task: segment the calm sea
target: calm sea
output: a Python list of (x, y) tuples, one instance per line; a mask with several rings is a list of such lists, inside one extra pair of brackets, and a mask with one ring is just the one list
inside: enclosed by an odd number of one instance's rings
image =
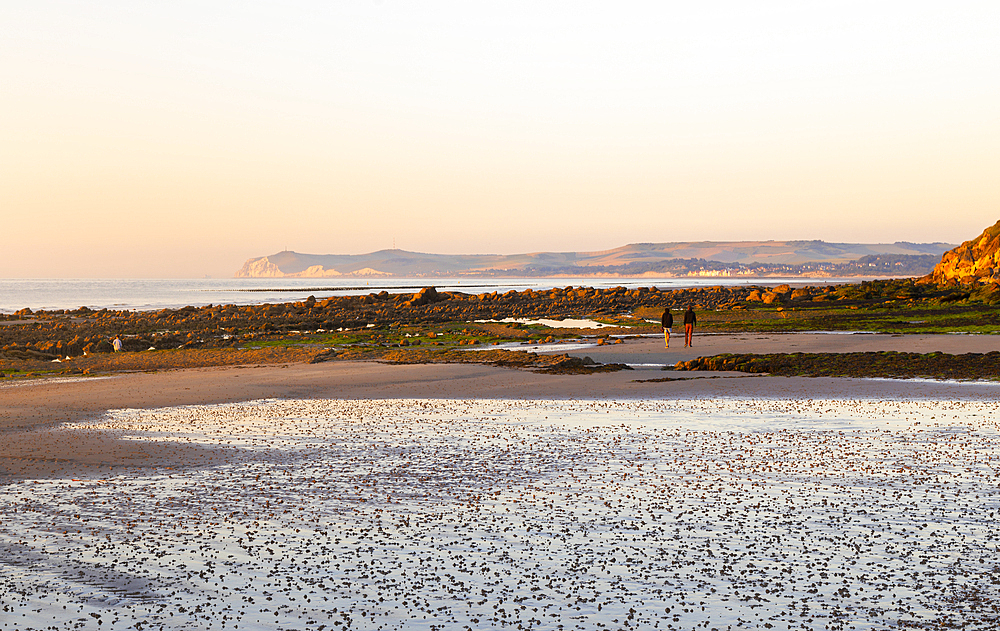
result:
[(765, 285), (772, 286), (784, 283), (795, 285), (860, 282), (861, 278), (804, 279), (800, 278), (724, 278), (720, 277), (658, 278), (590, 278), (473, 279), (438, 278), (348, 279), (232, 278), (228, 279), (22, 279), (0, 280), (0, 313), (11, 313), (26, 307), (33, 310), (74, 309), (84, 306), (94, 309), (145, 310), (214, 304), (253, 304), (298, 301), (313, 295), (318, 299), (335, 295), (356, 295), (370, 292), (411, 293), (430, 285), (442, 290), (470, 293), (532, 289), (545, 290), (555, 287), (578, 286), (605, 288), (620, 286), (631, 288), (654, 286), (663, 289), (706, 286)]

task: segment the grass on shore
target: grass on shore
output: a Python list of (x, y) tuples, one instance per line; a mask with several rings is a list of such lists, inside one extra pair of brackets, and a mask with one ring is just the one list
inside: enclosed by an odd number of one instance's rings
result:
[(757, 307), (743, 311), (714, 311), (699, 313), (699, 327), (713, 332), (766, 333), (821, 331), (868, 331), (893, 334), (922, 334), (959, 333), (1000, 334), (1000, 309), (987, 305), (942, 306), (930, 309), (925, 305), (896, 305), (886, 304), (874, 307), (860, 308), (829, 306)]

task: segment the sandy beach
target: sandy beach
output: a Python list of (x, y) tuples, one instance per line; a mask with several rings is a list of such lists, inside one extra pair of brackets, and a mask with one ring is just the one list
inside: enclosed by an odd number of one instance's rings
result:
[[(539, 375), (531, 372), (476, 365), (390, 365), (373, 362), (342, 362), (199, 368), (115, 375), (110, 377), (39, 380), (0, 386), (0, 429), (25, 428), (40, 424), (81, 420), (110, 409), (220, 403), (267, 398), (309, 397), (332, 398), (625, 398), (660, 395), (651, 385), (635, 384), (634, 380), (662, 376), (640, 368), (652, 368), (719, 353), (838, 352), (889, 351), (956, 354), (1000, 351), (1000, 335), (906, 335), (795, 333), (789, 334), (728, 334), (696, 335), (694, 348), (683, 348), (683, 336), (674, 336), (669, 350), (664, 348), (661, 336), (624, 339), (622, 344), (594, 345), (569, 351), (571, 356), (588, 356), (602, 363), (626, 363), (639, 370), (589, 375)], [(711, 392), (721, 388), (700, 380), (724, 375), (674, 373), (670, 375), (698, 380), (671, 387)], [(798, 380), (764, 380), (754, 387), (759, 392), (776, 389), (776, 395)], [(843, 380), (838, 387), (867, 388), (864, 381)], [(564, 343), (544, 346), (541, 352), (563, 352)], [(822, 388), (822, 380), (806, 380), (810, 388)], [(901, 380), (897, 387), (909, 388)]]

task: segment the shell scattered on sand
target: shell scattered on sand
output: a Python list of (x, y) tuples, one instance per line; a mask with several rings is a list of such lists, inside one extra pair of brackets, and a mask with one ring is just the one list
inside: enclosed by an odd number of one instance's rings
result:
[(131, 440), (209, 447), (211, 456), (195, 468), (167, 458), (75, 479), (52, 478), (10, 482), (0, 488), (0, 629), (723, 629), (996, 628), (1000, 621), (1000, 536), (997, 531), (1000, 448), (995, 401), (989, 396), (959, 401), (724, 399), (629, 401), (388, 401), (270, 400), (228, 405), (116, 411), (74, 432), (106, 432)]

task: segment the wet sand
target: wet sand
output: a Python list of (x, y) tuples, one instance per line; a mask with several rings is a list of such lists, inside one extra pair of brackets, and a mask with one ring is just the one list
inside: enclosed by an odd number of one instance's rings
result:
[[(385, 629), (519, 628), (524, 629), (778, 629), (997, 628), (996, 478), (1000, 452), (995, 385), (951, 385), (951, 399), (868, 399), (838, 380), (804, 380), (841, 397), (794, 396), (809, 389), (801, 380), (781, 380), (783, 396), (677, 396), (644, 400), (294, 399), (112, 412), (76, 432), (117, 436), (124, 443), (205, 450), (212, 465), (181, 470), (171, 464), (130, 462), (77, 480), (56, 477), (0, 486), (0, 548), (2, 623), (18, 629)], [(760, 388), (761, 378), (681, 382), (693, 388), (724, 381)]]

